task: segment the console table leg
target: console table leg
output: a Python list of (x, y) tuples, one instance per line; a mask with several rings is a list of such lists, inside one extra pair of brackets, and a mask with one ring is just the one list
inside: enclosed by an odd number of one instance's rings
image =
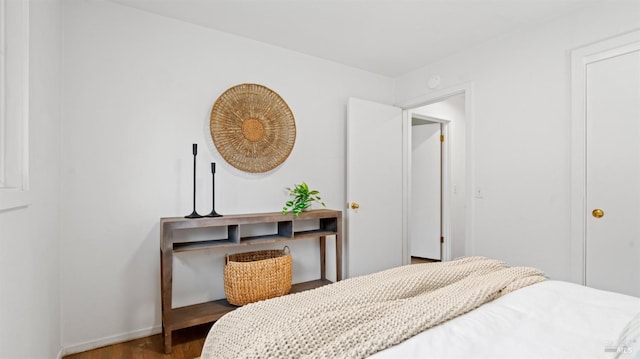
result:
[(341, 232), (341, 225), (339, 222), (338, 227), (338, 231), (336, 235), (335, 234), (336, 254), (336, 281), (338, 281), (342, 280), (342, 239), (340, 234)]
[[(161, 295), (162, 317), (163, 340), (165, 353), (171, 353), (172, 349), (172, 329), (173, 324), (172, 305), (172, 275), (173, 259), (172, 244), (170, 240), (162, 243), (164, 246), (161, 251), (160, 265), (161, 275)], [(167, 238), (172, 239), (170, 235)]]
[(320, 259), (321, 279), (324, 280), (326, 279), (326, 238), (325, 236), (321, 236), (320, 238), (319, 236), (320, 252)]
[(163, 325), (163, 334), (164, 350), (165, 354), (170, 354), (172, 351), (172, 333), (169, 329), (168, 331)]

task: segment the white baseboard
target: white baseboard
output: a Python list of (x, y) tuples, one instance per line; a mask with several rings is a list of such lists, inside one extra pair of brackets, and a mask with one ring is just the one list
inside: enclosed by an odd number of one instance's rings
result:
[(58, 359), (61, 359), (62, 355), (67, 355), (81, 352), (128, 341), (150, 336), (157, 334), (162, 332), (162, 325), (158, 325), (149, 328), (137, 330), (132, 332), (124, 333), (81, 343), (64, 346), (59, 354)]
[(58, 359), (62, 359), (63, 353), (63, 349), (61, 348), (58, 353), (56, 357)]

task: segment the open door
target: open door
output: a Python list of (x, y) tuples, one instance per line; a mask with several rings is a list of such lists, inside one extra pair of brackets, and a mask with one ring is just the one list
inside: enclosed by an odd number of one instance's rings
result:
[(346, 212), (347, 276), (352, 277), (367, 274), (386, 269), (403, 265), (403, 132), (402, 109), (396, 107), (353, 98), (348, 100), (347, 131), (347, 194), (348, 207)]

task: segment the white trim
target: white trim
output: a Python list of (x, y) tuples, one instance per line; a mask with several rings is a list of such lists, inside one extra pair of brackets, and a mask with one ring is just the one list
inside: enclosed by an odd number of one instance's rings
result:
[(29, 32), (30, 22), (29, 1), (21, 1), (23, 9), (22, 35), (24, 47), (23, 49), (22, 85), (22, 112), (21, 116), (22, 126), (22, 174), (21, 183), (23, 191), (28, 192), (29, 188), (29, 152), (30, 146), (29, 137), (29, 109), (30, 101), (29, 90), (30, 54), (29, 50), (30, 44), (30, 30)]
[(440, 118), (421, 114), (417, 113), (411, 113), (411, 119), (413, 119), (413, 118), (425, 121), (428, 121), (440, 123), (448, 123), (451, 121), (449, 120)]
[[(450, 120), (414, 113), (410, 110), (404, 110), (409, 114), (408, 119), (408, 128), (412, 128), (412, 119), (415, 118), (434, 122), (442, 125), (442, 130), (441, 134), (446, 139), (441, 154), (442, 163), (441, 176), (442, 181), (441, 186), (442, 205), (441, 210), (441, 234), (446, 239), (442, 246), (442, 250), (440, 260), (445, 261), (451, 260), (451, 230), (450, 213), (451, 205), (450, 192), (451, 188), (450, 183), (450, 144), (448, 132)], [(410, 263), (410, 245), (408, 237), (410, 230), (409, 212), (412, 207), (412, 194), (411, 196), (413, 170), (412, 151), (410, 150), (413, 146), (411, 132), (409, 132), (406, 137), (407, 142), (405, 145), (407, 160), (407, 177), (405, 187), (407, 188), (406, 203), (406, 216), (405, 223), (407, 235), (406, 240), (407, 253), (403, 253), (405, 259)], [(403, 242), (403, 250), (405, 246)]]
[(62, 356), (66, 355), (78, 353), (114, 344), (121, 343), (154, 335), (162, 332), (162, 325), (156, 325), (151, 327), (110, 336), (94, 340), (71, 345), (62, 348)]
[(442, 246), (441, 261), (447, 261), (451, 260), (451, 249), (452, 245), (451, 240), (452, 237), (451, 232), (451, 159), (450, 155), (451, 153), (449, 130), (450, 121), (441, 122), (442, 133), (441, 134), (445, 138), (441, 156), (442, 160), (441, 189), (442, 203), (441, 221), (442, 225), (442, 235), (445, 239), (445, 240)]
[(31, 196), (29, 191), (22, 190), (9, 188), (0, 188), (0, 213), (10, 210), (17, 209), (29, 206), (31, 203)]
[[(7, 2), (2, 0), (4, 16), (3, 22), (8, 28), (4, 30), (5, 35), (11, 31), (17, 35), (15, 39), (4, 38), (7, 56), (4, 70), (4, 74), (18, 74), (16, 79), (5, 78), (5, 84), (16, 89), (15, 107), (8, 108), (9, 104), (5, 99), (6, 92), (2, 93), (3, 108), (4, 112), (0, 121), (0, 126), (3, 148), (0, 153), (2, 157), (0, 164), (3, 168), (3, 183), (0, 187), (0, 211), (27, 206), (30, 204), (29, 187), (29, 1), (21, 1)], [(4, 147), (6, 138), (18, 139), (18, 143), (9, 151)], [(7, 164), (9, 160), (12, 165), (12, 172), (7, 172)], [(10, 128), (17, 133), (7, 133)], [(16, 55), (10, 55), (11, 49), (16, 50), (11, 53)], [(9, 17), (13, 22), (6, 21)]]
[(410, 110), (403, 108), (402, 111), (402, 160), (403, 162), (402, 167), (403, 171), (402, 182), (402, 249), (402, 265), (410, 264), (410, 258), (409, 239), (408, 235), (409, 231), (409, 215), (411, 208), (410, 194), (411, 178), (411, 150), (412, 146), (411, 141), (411, 115)]
[(588, 64), (640, 50), (640, 29), (634, 31), (590, 45), (576, 49), (571, 52), (571, 110), (572, 138), (571, 193), (571, 265), (572, 281), (581, 284), (586, 284), (585, 274), (586, 270), (585, 254), (586, 246), (586, 215), (587, 211), (586, 204), (586, 69)]
[[(473, 195), (474, 179), (473, 131), (474, 127), (473, 112), (473, 82), (467, 82), (412, 99), (398, 106), (404, 109), (411, 109), (442, 101), (449, 97), (460, 94), (465, 94), (465, 206), (465, 255), (474, 255), (474, 212), (475, 204)], [(405, 220), (403, 232), (403, 254), (408, 261), (408, 237), (405, 232), (408, 225), (407, 216), (410, 202), (408, 190), (410, 182), (410, 171), (404, 170), (403, 184), (407, 189), (403, 194), (403, 216)], [(446, 233), (444, 247), (442, 261), (451, 260), (450, 218), (447, 210), (447, 223), (442, 230)], [(404, 161), (405, 169), (408, 169), (408, 154), (411, 147), (410, 133), (407, 128), (403, 133), (405, 146)], [(447, 183), (450, 179), (449, 166), (448, 165), (446, 171)], [(446, 192), (446, 200), (449, 201), (450, 197)], [(405, 118), (404, 126), (409, 122)], [(448, 152), (448, 142), (445, 147)]]
[(5, 118), (6, 116), (6, 98), (5, 100), (6, 92), (6, 68), (5, 64), (6, 60), (6, 24), (5, 11), (6, 7), (5, 0), (0, 0), (0, 188), (4, 187), (6, 182), (5, 175), (5, 161), (6, 151), (4, 143), (2, 140), (5, 136), (6, 128)]

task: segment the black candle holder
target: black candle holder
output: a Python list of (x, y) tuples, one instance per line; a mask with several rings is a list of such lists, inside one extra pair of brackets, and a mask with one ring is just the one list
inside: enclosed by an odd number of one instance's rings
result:
[(197, 213), (196, 210), (196, 164), (197, 148), (197, 144), (193, 144), (192, 146), (193, 160), (193, 212), (185, 217), (186, 218), (199, 218), (203, 217), (203, 216)]
[(222, 214), (218, 214), (215, 210), (215, 163), (213, 162), (211, 163), (212, 181), (212, 211), (208, 214), (204, 216), (207, 217), (220, 217), (224, 216)]

